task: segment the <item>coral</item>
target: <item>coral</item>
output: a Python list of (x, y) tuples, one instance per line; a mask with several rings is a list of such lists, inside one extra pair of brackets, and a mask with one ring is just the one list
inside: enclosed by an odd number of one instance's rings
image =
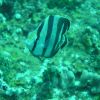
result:
[(65, 8), (73, 9), (77, 6), (75, 5), (79, 6), (82, 2), (79, 0), (73, 1), (75, 0), (62, 0), (64, 1), (60, 0), (59, 1), (59, 2), (56, 0), (55, 1), (51, 0), (47, 0), (47, 4), (48, 8), (52, 9), (52, 8), (56, 7), (61, 8), (67, 7)]
[(93, 94), (99, 94), (100, 92), (100, 83), (99, 85), (100, 81), (100, 75), (96, 74), (98, 73), (89, 72), (86, 70), (85, 69), (82, 73), (81, 77), (80, 78), (81, 85), (84, 87), (86, 86), (89, 87), (90, 85), (90, 90), (89, 91)]
[[(100, 100), (100, 43), (100, 22), (99, 20), (100, 16), (99, 12), (100, 6), (100, 1), (98, 0), (55, 0), (15, 0), (0, 0), (0, 100), (49, 100), (47, 99), (56, 100)], [(52, 58), (48, 59), (40, 58), (33, 57), (29, 52), (25, 44), (26, 38), (27, 40), (27, 35), (31, 32), (33, 32), (36, 27), (43, 19), (49, 15), (58, 15), (56, 14), (66, 17), (70, 20), (71, 25), (69, 30), (67, 34), (68, 41), (68, 45), (64, 49), (60, 50), (56, 56)]]
[(24, 92), (25, 92), (27, 91), (23, 88), (19, 87), (20, 88), (12, 87), (11, 87), (4, 81), (3, 76), (3, 72), (0, 70), (0, 74), (2, 77), (0, 77), (0, 93), (5, 99), (8, 98), (10, 99), (8, 100), (17, 100), (18, 96)]
[(0, 9), (1, 7), (0, 11), (7, 19), (11, 19), (13, 14), (13, 10), (14, 2), (13, 0), (12, 1), (8, 0), (1, 0), (1, 2)]
[[(41, 76), (42, 80), (38, 83), (40, 85), (37, 87), (41, 89), (39, 90), (37, 90), (36, 98), (40, 100), (40, 99), (43, 100), (49, 98), (55, 97), (56, 94), (57, 96), (56, 92), (54, 92), (55, 91), (59, 91), (60, 93), (62, 89), (66, 89), (67, 92), (67, 88), (68, 89), (73, 86), (75, 79), (74, 73), (72, 71), (68, 71), (67, 69), (63, 67), (60, 69), (59, 68), (55, 66), (50, 66), (52, 67), (48, 67), (46, 70), (45, 68), (41, 75), (43, 76)], [(60, 95), (58, 92), (58, 97), (59, 99), (59, 95)], [(54, 93), (53, 95), (53, 91)], [(48, 96), (47, 94), (48, 92)], [(62, 95), (64, 95), (63, 93)], [(43, 91), (45, 92), (42, 92)]]
[(2, 13), (0, 13), (0, 23), (5, 23), (6, 22), (6, 18), (4, 17)]

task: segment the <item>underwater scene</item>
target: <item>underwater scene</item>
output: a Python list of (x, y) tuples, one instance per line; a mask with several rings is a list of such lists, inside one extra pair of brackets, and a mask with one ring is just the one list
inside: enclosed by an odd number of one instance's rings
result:
[(100, 0), (0, 0), (0, 100), (100, 100)]

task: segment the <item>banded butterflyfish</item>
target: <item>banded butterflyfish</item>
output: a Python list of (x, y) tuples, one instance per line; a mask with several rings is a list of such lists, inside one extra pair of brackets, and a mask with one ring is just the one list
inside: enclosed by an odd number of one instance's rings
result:
[(35, 56), (38, 57), (53, 57), (59, 50), (60, 49), (64, 47), (67, 43), (67, 39), (65, 34), (66, 32), (67, 31), (68, 31), (70, 24), (69, 20), (61, 16), (57, 15), (51, 15), (49, 16), (42, 21), (36, 29), (37, 30), (35, 30), (28, 35), (28, 38), (26, 43), (30, 52)]

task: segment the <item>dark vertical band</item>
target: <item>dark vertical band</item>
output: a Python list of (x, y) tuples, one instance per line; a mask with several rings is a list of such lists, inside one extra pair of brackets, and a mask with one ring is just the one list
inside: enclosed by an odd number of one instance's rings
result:
[(63, 23), (61, 18), (59, 18), (58, 21), (56, 34), (55, 40), (53, 46), (53, 48), (51, 52), (53, 55), (54, 50), (55, 52), (57, 48), (55, 48), (56, 44), (57, 44), (60, 37), (59, 38), (61, 30)]
[(48, 23), (47, 27), (48, 25), (47, 30), (47, 32), (44, 45), (45, 47), (43, 49), (42, 55), (44, 55), (46, 51), (46, 49), (47, 49), (49, 44), (52, 31), (54, 19), (54, 16), (49, 16)]
[(66, 31), (67, 29), (68, 31), (70, 24), (70, 23), (68, 19), (64, 18), (62, 18), (63, 24), (64, 22), (64, 27), (62, 33), (63, 35)]

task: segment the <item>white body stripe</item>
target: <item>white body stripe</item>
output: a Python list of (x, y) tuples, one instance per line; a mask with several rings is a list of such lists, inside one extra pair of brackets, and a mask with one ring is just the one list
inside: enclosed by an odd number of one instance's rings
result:
[(52, 48), (53, 50), (53, 45), (55, 40), (57, 29), (58, 19), (59, 21), (60, 16), (56, 16), (55, 18), (54, 16), (54, 19), (52, 31), (51, 35), (48, 46), (45, 53), (45, 56), (50, 56), (51, 54)]

